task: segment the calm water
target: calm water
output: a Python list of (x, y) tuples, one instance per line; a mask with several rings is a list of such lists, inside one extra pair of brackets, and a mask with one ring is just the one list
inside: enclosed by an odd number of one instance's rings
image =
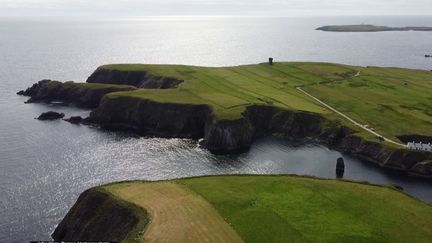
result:
[[(25, 98), (16, 96), (15, 92), (41, 79), (84, 80), (99, 65), (109, 63), (171, 63), (214, 66), (233, 65), (262, 62), (272, 55), (276, 60), (297, 61), (325, 61), (359, 65), (395, 66), (425, 69), (432, 69), (432, 59), (426, 59), (422, 56), (427, 53), (432, 54), (432, 32), (335, 33), (313, 31), (318, 26), (329, 24), (371, 23), (396, 26), (415, 25), (432, 25), (432, 17), (400, 18), (382, 18), (260, 19), (230, 18), (150, 18), (137, 20), (107, 21), (55, 21), (0, 19), (0, 242), (19, 242), (31, 240), (48, 240), (52, 231), (83, 190), (107, 182), (130, 179), (145, 179), (152, 180), (211, 174), (240, 173), (291, 174), (307, 174), (333, 178), (335, 161), (340, 154), (320, 146), (292, 146), (280, 140), (268, 139), (257, 142), (248, 153), (236, 156), (214, 156), (196, 146), (196, 142), (188, 140), (147, 138), (136, 137), (131, 134), (113, 133), (60, 121), (42, 122), (32, 119), (42, 112), (49, 110), (60, 110), (68, 115), (85, 115), (89, 112), (71, 107), (61, 107), (32, 104), (24, 105)], [(376, 183), (395, 183), (403, 186), (406, 191), (427, 201), (432, 202), (432, 184), (422, 180), (408, 179), (345, 156), (347, 165), (346, 178), (370, 181)]]

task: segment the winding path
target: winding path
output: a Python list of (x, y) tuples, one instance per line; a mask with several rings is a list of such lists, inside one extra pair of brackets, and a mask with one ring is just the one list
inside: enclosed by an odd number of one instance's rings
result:
[[(386, 137), (359, 123), (347, 115), (341, 112), (329, 105), (317, 98), (301, 88), (302, 87), (297, 87), (295, 88), (309, 97), (316, 101), (323, 106), (328, 109), (341, 116), (352, 123), (364, 130), (378, 137), (382, 137), (385, 141), (399, 146), (405, 147), (407, 146), (403, 144), (395, 141)], [(360, 70), (358, 73), (352, 77), (356, 77), (360, 75)]]

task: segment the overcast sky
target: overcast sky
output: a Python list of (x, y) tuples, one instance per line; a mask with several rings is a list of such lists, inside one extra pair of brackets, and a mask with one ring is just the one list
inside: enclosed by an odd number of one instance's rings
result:
[(0, 0), (0, 16), (32, 16), (36, 15), (49, 16), (66, 16), (70, 15), (89, 16), (180, 16), (186, 15), (207, 16), (223, 16), (227, 15), (232, 16), (317, 16), (340, 15), (432, 15), (432, 0)]

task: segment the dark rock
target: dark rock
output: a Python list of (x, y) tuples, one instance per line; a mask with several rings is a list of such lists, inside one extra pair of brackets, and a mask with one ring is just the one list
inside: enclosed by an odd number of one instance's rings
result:
[(416, 163), (409, 171), (411, 174), (423, 177), (431, 177), (432, 173), (432, 160), (428, 160), (418, 163)]
[(87, 79), (87, 83), (94, 83), (117, 84), (121, 84), (130, 85), (134, 86), (138, 88), (155, 89), (163, 89), (174, 88), (184, 81), (171, 77), (164, 77), (152, 75), (144, 71), (127, 71), (113, 70), (100, 67)]
[(98, 124), (105, 128), (112, 129), (120, 129), (131, 130), (142, 134), (163, 137), (192, 138), (198, 139), (203, 137), (206, 121), (211, 115), (211, 108), (206, 105), (192, 105), (165, 103), (160, 103), (139, 98), (129, 97), (125, 99), (120, 100), (116, 99), (103, 99), (99, 108), (90, 113), (89, 122)]
[(31, 87), (24, 91), (23, 95), (32, 97), (25, 103), (46, 102), (60, 101), (66, 103), (73, 103), (81, 107), (94, 108), (98, 106), (103, 96), (109, 93), (121, 91), (130, 91), (136, 89), (131, 86), (105, 86), (101, 85), (101, 87), (87, 87), (86, 84), (81, 83), (67, 82), (63, 83), (58, 81), (42, 80), (35, 84)]
[(226, 120), (218, 121), (214, 120), (211, 122), (207, 123), (205, 130), (205, 136), (203, 142), (200, 144), (212, 152), (217, 154), (228, 153), (233, 153), (240, 152), (246, 150), (251, 146), (254, 136), (254, 129), (250, 123), (246, 119), (242, 118), (238, 120)]
[(403, 187), (397, 184), (391, 184), (391, 186), (395, 189), (400, 190), (398, 191), (402, 191), (405, 189)]
[(137, 226), (139, 219), (134, 212), (133, 207), (135, 206), (120, 201), (107, 193), (94, 189), (90, 189), (81, 194), (77, 201), (53, 232), (52, 237), (55, 241), (111, 241), (120, 242), (126, 238), (127, 234)]
[(343, 177), (345, 168), (344, 159), (340, 157), (340, 158), (337, 159), (336, 170), (336, 172), (337, 178), (341, 178)]
[(48, 112), (43, 113), (36, 119), (41, 120), (54, 120), (63, 118), (65, 115), (64, 113), (60, 113), (52, 111), (48, 111)]
[(25, 91), (23, 90), (19, 90), (21, 91), (17, 92), (17, 95), (24, 95), (25, 93)]
[(78, 124), (82, 122), (83, 120), (84, 119), (80, 116), (71, 116), (70, 118), (64, 119), (66, 121), (74, 124)]

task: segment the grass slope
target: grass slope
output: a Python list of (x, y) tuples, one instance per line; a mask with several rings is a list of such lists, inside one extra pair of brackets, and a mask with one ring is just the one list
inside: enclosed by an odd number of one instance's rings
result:
[[(147, 230), (152, 230), (154, 239), (177, 240), (186, 239), (181, 232), (188, 232), (196, 242), (202, 242), (215, 236), (223, 236), (218, 241), (233, 242), (232, 234), (221, 233), (221, 228), (228, 232), (226, 227), (230, 225), (245, 242), (430, 242), (432, 235), (432, 207), (420, 201), (389, 187), (378, 186), (335, 180), (329, 180), (291, 176), (212, 176), (208, 177), (181, 179), (165, 182), (131, 182), (111, 184), (103, 187), (117, 196), (136, 205), (150, 208), (149, 212), (152, 219)], [(220, 222), (223, 218), (228, 224)]]
[(298, 177), (278, 176), (223, 176), (219, 177), (209, 177), (180, 180), (179, 183), (186, 185), (210, 202), (233, 227), (246, 242), (429, 242), (432, 236), (432, 207), (390, 188), (332, 180), (324, 180)]
[[(340, 120), (347, 125), (359, 130), (335, 114), (319, 105), (304, 94), (294, 88), (298, 86), (303, 86), (305, 90), (323, 100), (337, 109), (346, 113), (360, 122), (370, 125), (380, 133), (392, 139), (397, 140), (396, 136), (403, 134), (422, 134), (432, 136), (432, 73), (427, 71), (391, 68), (368, 68), (326, 63), (277, 63), (273, 65), (263, 64), (216, 68), (178, 65), (158, 65), (124, 64), (107, 65), (100, 67), (105, 69), (129, 71), (145, 71), (158, 76), (167, 76), (185, 80), (178, 88), (165, 90), (148, 90), (140, 89), (135, 91), (108, 94), (107, 98), (114, 99), (124, 97), (133, 97), (151, 99), (160, 102), (194, 104), (207, 104), (213, 107), (217, 119), (238, 119), (248, 104), (268, 104), (288, 109), (308, 111), (319, 113), (332, 120)], [(362, 135), (367, 138), (372, 137), (363, 131)], [(360, 75), (356, 76), (359, 71)]]
[(140, 233), (140, 240), (126, 239), (125, 242), (183, 242), (187, 243), (192, 242), (243, 242), (236, 232), (229, 226), (212, 206), (205, 200), (192, 191), (179, 184), (168, 182), (150, 182), (142, 183), (137, 182), (133, 183), (123, 183), (110, 185), (105, 188), (114, 195), (133, 204), (146, 209), (149, 213), (151, 222), (145, 230), (145, 233)]

